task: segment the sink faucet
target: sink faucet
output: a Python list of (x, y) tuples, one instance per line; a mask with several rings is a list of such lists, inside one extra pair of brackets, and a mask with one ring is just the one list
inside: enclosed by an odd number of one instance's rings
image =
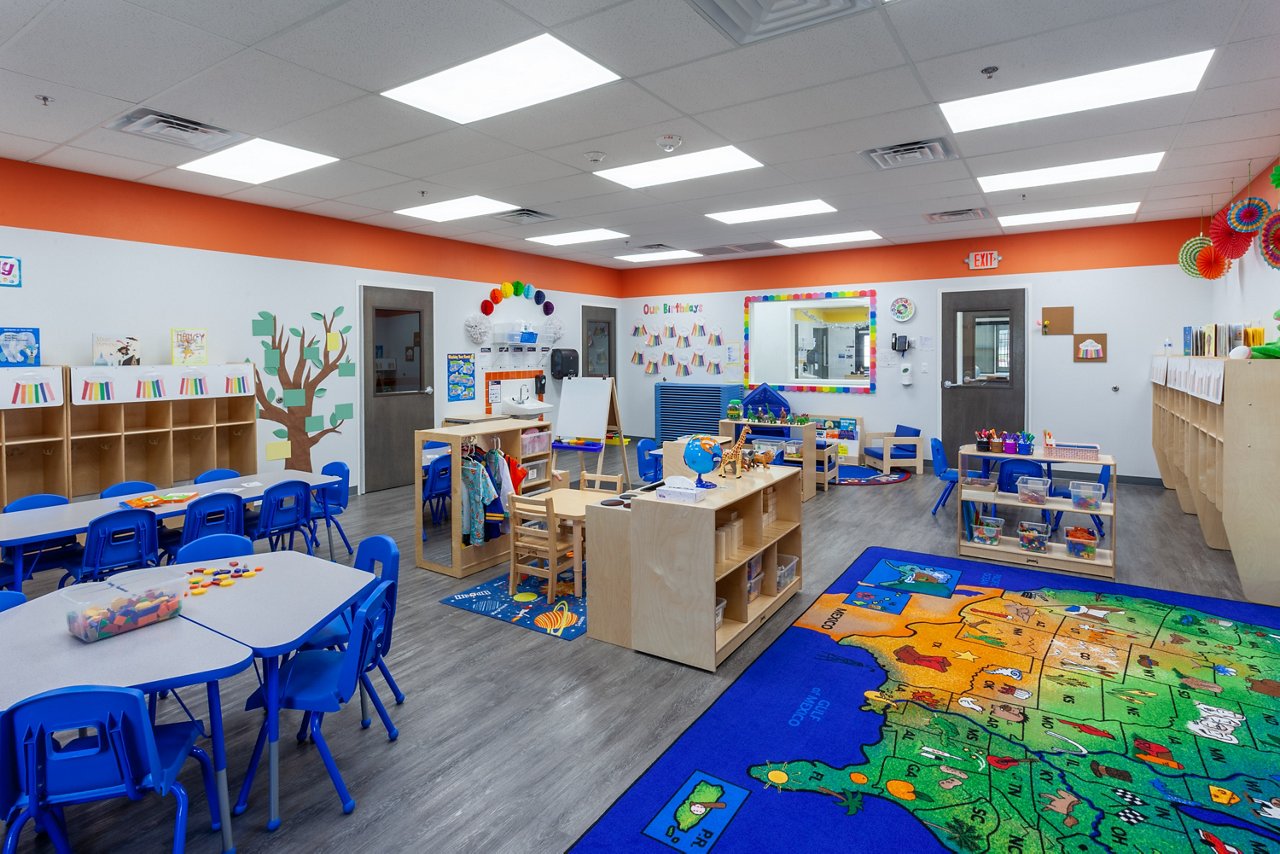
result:
[(522, 384), (520, 387), (520, 394), (518, 398), (513, 398), (512, 402), (519, 404), (527, 403), (529, 399), (529, 391), (528, 386)]

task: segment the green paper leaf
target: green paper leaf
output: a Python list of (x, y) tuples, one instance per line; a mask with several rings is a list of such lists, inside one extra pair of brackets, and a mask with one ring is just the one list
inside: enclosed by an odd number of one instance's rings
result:
[(289, 331), (294, 337), (302, 338), (303, 334), (302, 330), (296, 327), (290, 327)]
[(340, 421), (337, 416), (336, 412), (331, 414), (329, 418), (329, 422), (330, 426), (335, 427), (339, 425)]
[(339, 364), (338, 373), (339, 377), (354, 377), (356, 374), (356, 366), (354, 362), (348, 361)]
[(285, 439), (288, 437), (288, 433), (287, 429), (276, 429), (272, 431), (273, 435), (280, 439)]
[(340, 330), (340, 334), (344, 336), (350, 333), (353, 327), (351, 325), (347, 325)]
[(313, 319), (323, 322), (324, 318), (323, 314), (316, 312), (311, 312), (310, 315)]
[(276, 399), (276, 393), (274, 388), (267, 388), (266, 393), (266, 398), (269, 403), (273, 403)]
[(309, 416), (304, 420), (304, 429), (309, 433), (319, 432), (324, 429), (324, 417), (319, 415)]
[(268, 350), (272, 349), (271, 347), (271, 343), (264, 340), (259, 342), (264, 349), (264, 350)]
[(283, 390), (283, 405), (287, 408), (304, 407), (306, 404), (306, 389), (289, 389), (287, 388)]
[(274, 332), (275, 321), (273, 317), (253, 319), (251, 324), (253, 336), (271, 336)]
[(348, 420), (353, 418), (353, 403), (342, 403), (335, 405), (334, 409), (333, 416), (339, 419)]
[(264, 368), (264, 373), (265, 373), (271, 376), (278, 376), (278, 368)]
[(345, 309), (341, 306), (338, 306), (333, 313), (333, 317), (336, 318), (342, 315)]
[(324, 397), (327, 393), (327, 389), (323, 388), (318, 388), (314, 393), (315, 398), (320, 398)]

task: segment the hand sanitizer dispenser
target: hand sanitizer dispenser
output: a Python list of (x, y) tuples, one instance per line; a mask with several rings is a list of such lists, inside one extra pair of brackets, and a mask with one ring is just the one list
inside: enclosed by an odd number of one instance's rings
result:
[(909, 363), (903, 363), (900, 367), (900, 372), (901, 382), (903, 386), (909, 386), (913, 385), (913, 378), (912, 365)]

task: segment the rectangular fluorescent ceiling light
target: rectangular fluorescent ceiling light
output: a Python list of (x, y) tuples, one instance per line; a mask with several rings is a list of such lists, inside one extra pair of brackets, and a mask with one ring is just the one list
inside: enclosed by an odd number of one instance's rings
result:
[(706, 216), (727, 224), (735, 224), (824, 213), (837, 211), (834, 207), (819, 199), (707, 214)]
[(615, 256), (616, 259), (636, 263), (702, 257), (700, 253), (684, 250), (667, 251)]
[(382, 93), (385, 96), (462, 124), (473, 122), (565, 96), (620, 79), (618, 75), (548, 34), (545, 34)]
[(776, 243), (788, 247), (795, 248), (822, 245), (868, 241), (880, 239), (880, 235), (870, 230), (794, 238), (776, 240)]
[(513, 210), (519, 206), (475, 195), (465, 197), (403, 209), (394, 212), (400, 214), (437, 222), (443, 222)]
[(1001, 226), (1007, 227), (1118, 216), (1135, 214), (1140, 206), (1139, 202), (1127, 203), (1024, 214), (1002, 216), (998, 218)]
[(659, 185), (761, 167), (762, 163), (749, 156), (734, 146), (730, 145), (688, 154), (671, 156), (628, 166), (611, 168), (598, 171), (594, 174), (633, 189)]
[(1165, 151), (1124, 157), (982, 177), (977, 179), (983, 191), (990, 192), (1028, 188), (1151, 172), (1159, 167)]
[(553, 246), (559, 246), (629, 237), (629, 235), (607, 229), (599, 228), (527, 238), (526, 240)]
[(330, 163), (335, 162), (337, 158), (261, 139), (253, 139), (179, 166), (179, 169), (221, 177), (252, 184), (259, 184)]
[(948, 102), (940, 106), (953, 132), (962, 132), (1178, 94), (1196, 90), (1214, 51), (1208, 50), (1200, 52), (1006, 91)]

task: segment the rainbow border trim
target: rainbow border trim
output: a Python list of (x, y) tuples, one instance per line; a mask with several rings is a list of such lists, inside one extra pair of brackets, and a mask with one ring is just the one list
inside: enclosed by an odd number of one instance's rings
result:
[(749, 296), (744, 298), (743, 373), (743, 387), (749, 389), (760, 385), (750, 383), (749, 327), (751, 304), (758, 302), (791, 301), (864, 297), (869, 298), (869, 344), (871, 363), (869, 374), (869, 386), (863, 387), (800, 385), (778, 385), (773, 387), (781, 391), (864, 394), (875, 394), (877, 385), (877, 313), (876, 290), (834, 291)]

